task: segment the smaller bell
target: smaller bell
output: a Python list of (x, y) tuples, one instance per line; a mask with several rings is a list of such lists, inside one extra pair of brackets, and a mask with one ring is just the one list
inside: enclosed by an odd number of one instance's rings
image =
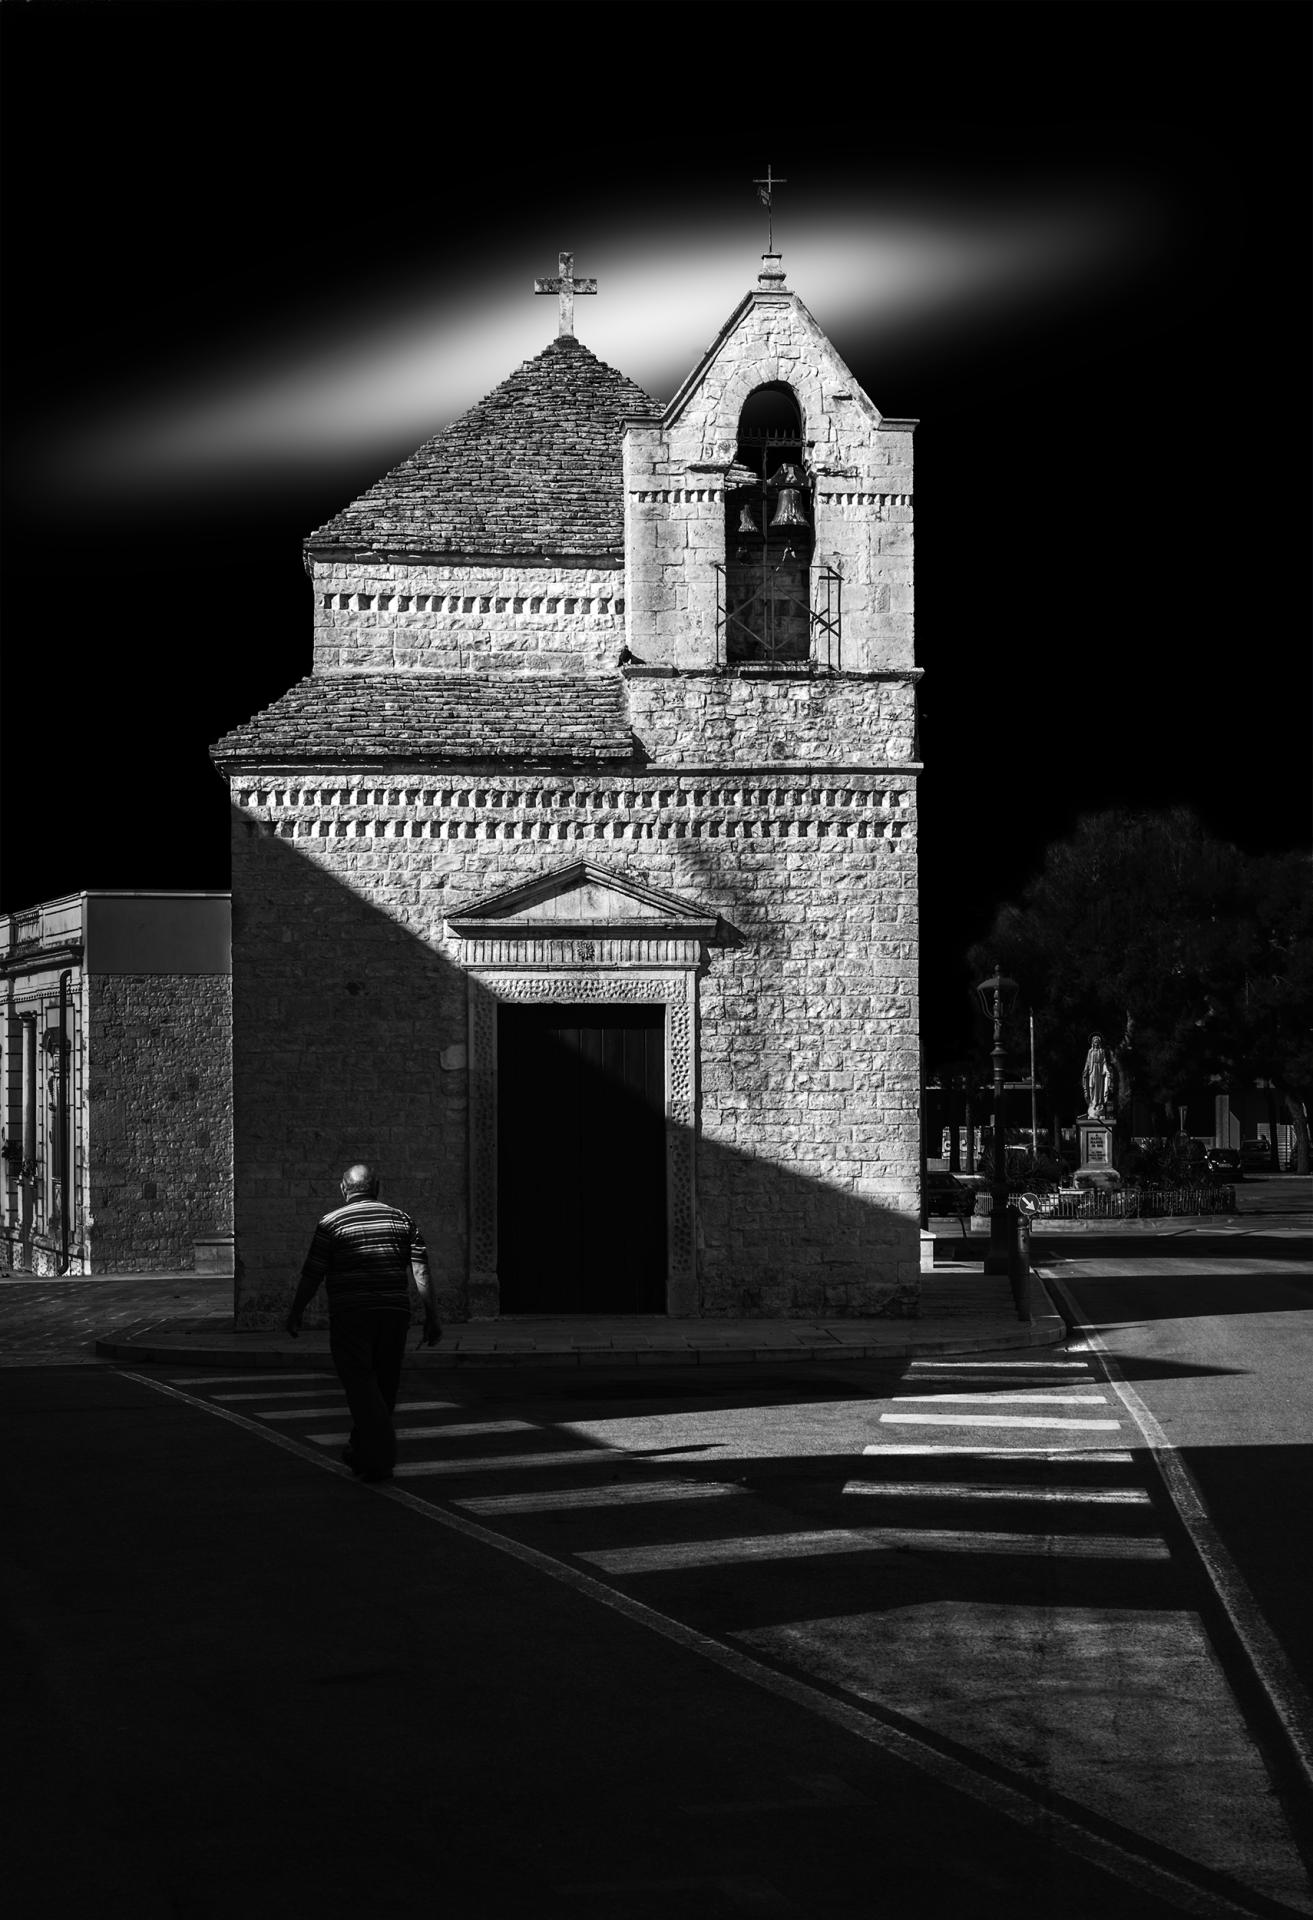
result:
[(741, 508), (739, 522), (737, 530), (739, 534), (754, 533), (759, 531), (758, 524), (754, 518), (750, 507), (745, 503)]
[(806, 527), (810, 524), (802, 508), (799, 491), (792, 487), (786, 487), (781, 490), (770, 524), (771, 528), (790, 527)]

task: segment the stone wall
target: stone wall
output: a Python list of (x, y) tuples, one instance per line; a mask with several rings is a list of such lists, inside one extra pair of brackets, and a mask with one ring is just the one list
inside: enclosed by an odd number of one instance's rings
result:
[(907, 767), (916, 760), (915, 672), (862, 678), (742, 668), (731, 674), (666, 672), (626, 667), (631, 722), (640, 750), (658, 765), (697, 764), (731, 771), (738, 766), (777, 768), (786, 785), (791, 769)]
[[(912, 771), (706, 775), (669, 771), (556, 777), (394, 774), (386, 785), (330, 767), (290, 782), (234, 783), (234, 1008), (240, 1040), (235, 1070), (239, 1288), (243, 1323), (273, 1322), (285, 1310), (317, 1216), (333, 1204), (341, 1167), (357, 1157), (380, 1162), (386, 1196), (416, 1214), (430, 1241), (442, 1312), (455, 1320), (468, 1314), (467, 951), (445, 917), (582, 858), (705, 908), (720, 921), (698, 979), (696, 1166), (700, 1310), (708, 1315), (914, 1312), (919, 1267), (916, 856)], [(867, 682), (850, 690), (859, 710), (891, 709), (863, 750), (903, 758), (910, 690)], [(578, 970), (583, 947), (557, 957)]]
[(191, 1270), (194, 1238), (232, 1231), (232, 997), (228, 975), (153, 974), (88, 975), (84, 985), (84, 1037), (87, 1242), (91, 1272)]
[(314, 671), (409, 668), (476, 669), (493, 664), (500, 670), (519, 667), (535, 672), (615, 665), (625, 641), (625, 583), (620, 568), (555, 566), (451, 565), (424, 562), (314, 561)]

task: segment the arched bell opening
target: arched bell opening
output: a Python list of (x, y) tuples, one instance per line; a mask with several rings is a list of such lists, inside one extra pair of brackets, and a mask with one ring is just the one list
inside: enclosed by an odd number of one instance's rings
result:
[(805, 446), (801, 411), (790, 387), (774, 381), (754, 389), (741, 409), (735, 460), (727, 476), (725, 631), (727, 661), (809, 660), (811, 655), (810, 572), (814, 540), (811, 488), (804, 461)]

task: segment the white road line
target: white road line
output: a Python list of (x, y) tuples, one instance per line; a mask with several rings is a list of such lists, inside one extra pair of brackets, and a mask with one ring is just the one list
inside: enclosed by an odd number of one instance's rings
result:
[(983, 1391), (973, 1394), (897, 1394), (898, 1402), (983, 1405), (1017, 1403), (1033, 1405), (1108, 1405), (1107, 1396), (1102, 1394), (1065, 1394), (1040, 1389), (1028, 1392)]
[(252, 1402), (271, 1399), (283, 1401), (319, 1398), (334, 1395), (342, 1398), (342, 1390), (340, 1384), (311, 1389), (290, 1390), (285, 1388), (271, 1388), (263, 1392), (246, 1391), (234, 1393), (211, 1393), (208, 1397), (217, 1402), (224, 1403)]
[[(330, 1409), (320, 1406), (315, 1408), (268, 1410), (252, 1410), (260, 1420), (284, 1420), (289, 1421), (312, 1418), (321, 1419)], [(444, 1400), (398, 1402), (395, 1412), (425, 1411), (454, 1408), (460, 1404)]]
[(487, 1514), (550, 1511), (691, 1501), (745, 1495), (745, 1488), (729, 1484), (686, 1481), (653, 1482), (460, 1499), (452, 1503), (469, 1511)]
[(1010, 1487), (993, 1482), (894, 1482), (851, 1480), (842, 1487), (843, 1494), (926, 1499), (977, 1499), (987, 1501), (1034, 1501), (1058, 1503), (1128, 1505), (1151, 1505), (1151, 1496), (1143, 1489), (1127, 1488), (1019, 1485)]
[[(744, 1681), (826, 1721), (1014, 1823), (1026, 1837), (1041, 1829), (1045, 1844), (1061, 1846), (1067, 1852), (1205, 1920), (1252, 1920), (1254, 1908), (1200, 1885), (1194, 1864), (1178, 1855), (1168, 1861), (1146, 1855), (1132, 1833), (1113, 1837), (1036, 1797), (1031, 1781), (1016, 1773), (1003, 1780), (941, 1750), (907, 1717), (873, 1703), (857, 1704), (822, 1691), (801, 1678), (766, 1667), (738, 1647), (722, 1643), (608, 1585), (579, 1568), (440, 1507), (395, 1485), (383, 1484), (360, 1492), (405, 1507), (412, 1515), (514, 1559)], [(230, 1408), (195, 1399), (160, 1380), (124, 1369), (120, 1377), (241, 1429), (348, 1483), (349, 1470), (296, 1440)]]
[[(220, 1377), (226, 1385), (260, 1382), (301, 1381), (331, 1378), (325, 1374), (317, 1374), (303, 1369), (298, 1371), (281, 1374), (263, 1371), (249, 1374), (229, 1374), (225, 1369)], [(195, 1388), (206, 1388), (213, 1384), (215, 1377), (215, 1370), (208, 1370), (204, 1376), (191, 1375), (172, 1377), (170, 1384), (177, 1386), (189, 1386)]]
[(1041, 1417), (983, 1414), (897, 1414), (885, 1413), (880, 1416), (881, 1423), (930, 1425), (981, 1426), (1021, 1429), (1115, 1430), (1122, 1424), (1116, 1419), (1088, 1419), (1068, 1417)]

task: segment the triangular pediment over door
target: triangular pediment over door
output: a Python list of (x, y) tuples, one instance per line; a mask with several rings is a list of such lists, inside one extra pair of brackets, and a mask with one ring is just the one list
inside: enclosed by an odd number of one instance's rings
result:
[(654, 939), (711, 940), (717, 929), (717, 915), (705, 905), (661, 892), (625, 873), (587, 861), (578, 861), (520, 886), (475, 902), (446, 918), (450, 931), (464, 938), (530, 939), (615, 936)]

